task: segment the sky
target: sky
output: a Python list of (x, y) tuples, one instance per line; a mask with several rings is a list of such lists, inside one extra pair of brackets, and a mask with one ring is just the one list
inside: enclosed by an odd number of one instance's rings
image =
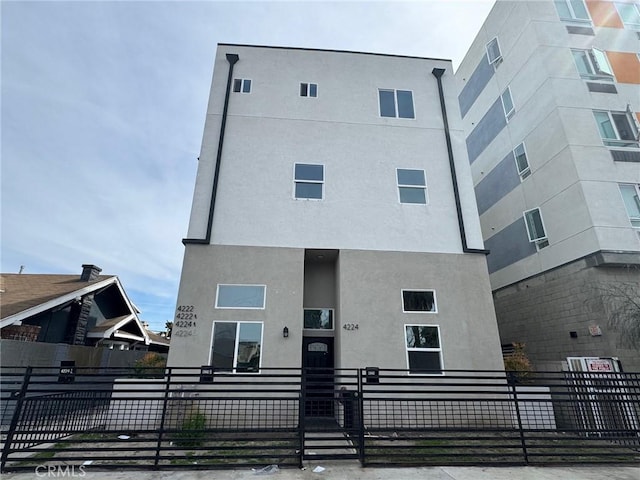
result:
[(4, 272), (80, 274), (82, 264), (98, 265), (104, 274), (118, 275), (130, 299), (142, 311), (140, 318), (158, 332), (174, 316), (187, 227), (217, 43), (228, 43), (347, 50), (449, 59), (456, 69), (496, 0), (348, 1), (197, 1), (0, 1), (1, 38), (0, 155), (1, 220), (0, 271)]

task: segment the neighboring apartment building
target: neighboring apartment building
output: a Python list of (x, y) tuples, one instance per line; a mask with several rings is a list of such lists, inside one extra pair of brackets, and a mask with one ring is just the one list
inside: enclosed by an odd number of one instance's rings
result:
[(441, 374), (446, 369), (503, 369), (484, 251), (451, 64), (448, 60), (308, 49), (219, 44), (217, 52), (190, 221), (169, 358), (169, 366), (210, 366), (229, 372), (246, 372), (268, 367), (371, 367), (408, 369), (414, 374)]
[[(625, 371), (640, 371), (640, 352), (626, 343), (625, 329), (611, 322), (625, 305), (637, 313), (640, 294), (640, 151), (638, 143), (638, 123), (640, 107), (640, 5), (636, 2), (564, 0), (506, 1), (498, 0), (455, 75), (460, 91), (459, 100), (485, 245), (490, 251), (488, 264), (502, 343), (523, 342), (536, 368), (558, 370), (571, 357), (619, 357)], [(586, 367), (584, 360), (569, 360), (572, 368)]]

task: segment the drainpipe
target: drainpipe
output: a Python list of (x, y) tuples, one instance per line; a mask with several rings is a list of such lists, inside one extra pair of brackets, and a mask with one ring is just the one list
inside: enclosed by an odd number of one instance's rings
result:
[(182, 240), (183, 245), (192, 244), (210, 244), (214, 211), (217, 191), (220, 168), (224, 139), (230, 94), (233, 77), (233, 71), (235, 63), (239, 60), (239, 55), (227, 53), (226, 58), (229, 63), (229, 67), (225, 97), (220, 130), (217, 154), (213, 182), (209, 211), (206, 235), (204, 239), (198, 239), (186, 238)]
[(445, 136), (451, 174), (454, 195), (458, 222), (462, 245), (463, 252), (468, 253), (489, 254), (489, 250), (483, 249), (468, 248), (467, 243), (462, 211), (456, 172), (448, 123), (441, 77), (445, 73), (445, 69), (439, 68), (434, 68), (431, 73), (436, 77), (444, 126)]

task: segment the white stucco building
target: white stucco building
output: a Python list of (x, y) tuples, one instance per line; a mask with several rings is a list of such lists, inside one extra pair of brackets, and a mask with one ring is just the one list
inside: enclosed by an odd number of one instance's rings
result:
[(210, 366), (230, 372), (256, 371), (266, 367), (373, 367), (407, 369), (413, 374), (442, 375), (445, 369), (503, 369), (484, 249), (450, 60), (323, 50), (219, 44), (217, 53), (188, 233), (169, 362), (170, 366)]
[(638, 143), (638, 112), (640, 108), (640, 8), (638, 2), (624, 1), (561, 0), (497, 1), (457, 72), (460, 106), (485, 245), (491, 252), (488, 263), (502, 343), (524, 342), (537, 368), (558, 370), (569, 357), (619, 357), (625, 370), (640, 370), (640, 353), (624, 343), (625, 329), (611, 322), (620, 304), (638, 301), (640, 280), (640, 151)]

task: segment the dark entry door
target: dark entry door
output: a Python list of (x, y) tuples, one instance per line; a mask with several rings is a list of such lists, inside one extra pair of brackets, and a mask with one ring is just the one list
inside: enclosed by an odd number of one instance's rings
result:
[(303, 364), (305, 404), (305, 415), (313, 417), (333, 417), (334, 411), (334, 337), (303, 337)]

